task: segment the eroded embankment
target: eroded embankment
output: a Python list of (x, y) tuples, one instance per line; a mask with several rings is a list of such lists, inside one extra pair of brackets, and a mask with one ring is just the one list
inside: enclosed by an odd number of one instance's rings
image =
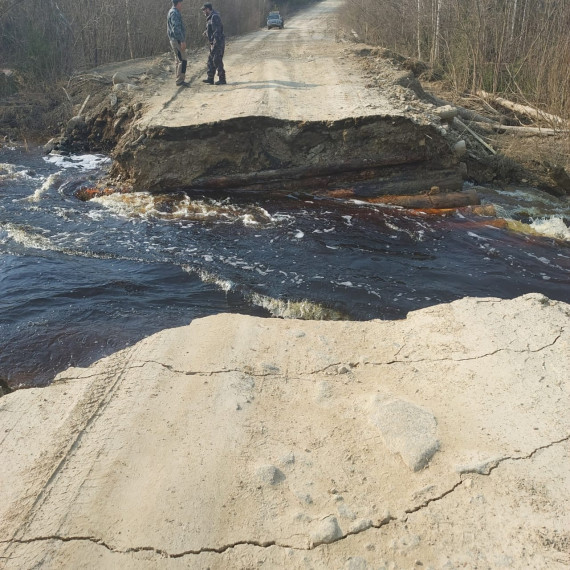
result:
[(449, 146), (433, 125), (420, 125), (403, 116), (373, 116), (349, 118), (335, 121), (293, 121), (261, 116), (235, 118), (212, 123), (174, 127), (156, 127), (139, 130), (135, 125), (119, 142), (115, 151), (114, 176), (132, 182), (136, 188), (157, 191), (180, 188), (199, 189), (245, 188), (279, 190), (333, 188), (344, 187), (348, 184), (368, 183), (362, 193), (375, 195), (424, 193), (436, 185), (442, 191), (460, 190), (462, 182), (460, 166)]

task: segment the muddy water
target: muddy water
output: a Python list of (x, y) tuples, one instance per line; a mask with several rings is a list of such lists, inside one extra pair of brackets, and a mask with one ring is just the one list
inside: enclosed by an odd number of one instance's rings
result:
[(312, 318), (389, 319), (404, 318), (409, 311), (469, 295), (511, 298), (527, 292), (541, 292), (552, 298), (570, 302), (570, 237), (567, 204), (532, 189), (479, 189), (484, 201), (494, 203), (506, 221), (458, 213), (443, 216), (344, 200), (320, 199), (301, 193), (285, 196), (266, 195), (204, 196), (179, 193), (159, 197), (146, 193), (107, 196), (84, 202), (75, 197), (78, 189), (92, 185), (110, 164), (106, 157), (44, 157), (38, 152), (0, 149), (0, 377), (12, 387), (47, 384), (58, 372), (71, 365), (83, 366), (164, 328), (185, 325), (195, 318), (224, 311), (267, 316)]

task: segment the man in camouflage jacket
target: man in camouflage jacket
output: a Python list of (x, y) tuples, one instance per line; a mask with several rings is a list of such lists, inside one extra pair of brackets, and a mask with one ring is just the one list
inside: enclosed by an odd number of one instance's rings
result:
[(223, 59), (225, 48), (225, 38), (221, 18), (218, 12), (214, 10), (211, 3), (205, 3), (201, 9), (206, 18), (206, 30), (204, 34), (208, 39), (210, 43), (210, 52), (207, 63), (207, 79), (203, 80), (205, 83), (214, 84), (214, 78), (217, 70), (218, 76), (218, 80), (215, 85), (226, 85), (226, 77), (223, 63)]
[(182, 20), (181, 12), (182, 0), (172, 0), (173, 7), (169, 10), (167, 17), (167, 31), (171, 46), (175, 56), (176, 74), (176, 85), (187, 87), (188, 85), (185, 81), (185, 76), (187, 67), (186, 44), (186, 33), (184, 24)]

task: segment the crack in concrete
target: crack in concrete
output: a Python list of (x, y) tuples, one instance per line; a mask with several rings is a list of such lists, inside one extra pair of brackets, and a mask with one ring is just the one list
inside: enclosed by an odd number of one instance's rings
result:
[(336, 362), (338, 363), (333, 363), (328, 365), (321, 369), (315, 370), (310, 371), (309, 374), (313, 375), (314, 374), (321, 374), (326, 373), (329, 369), (340, 366), (343, 363), (339, 362)]
[(514, 350), (507, 348), (499, 348), (492, 352), (475, 356), (462, 358), (452, 358), (430, 359), (427, 358), (415, 360), (394, 360), (383, 362), (370, 362), (366, 363), (375, 366), (398, 364), (413, 364), (427, 362), (462, 362), (478, 360), (484, 358), (490, 357), (502, 352), (511, 352), (519, 354), (530, 353), (538, 353), (555, 345), (561, 337), (564, 331), (563, 329), (560, 332), (552, 342), (537, 349), (532, 349)]
[[(68, 537), (56, 535), (51, 535), (22, 539), (2, 540), (0, 544), (30, 544), (36, 542), (59, 541), (63, 542), (86, 541), (103, 547), (111, 552), (118, 554), (126, 554), (140, 552), (150, 552), (162, 557), (175, 559), (193, 555), (208, 553), (221, 554), (229, 550), (243, 545), (261, 548), (277, 547), (298, 550), (310, 551), (319, 548), (323, 544), (303, 548), (281, 543), (276, 540), (264, 541), (242, 540), (216, 548), (212, 547), (205, 547), (198, 549), (191, 549), (175, 553), (171, 553), (161, 548), (147, 546), (133, 547), (122, 550), (114, 548), (101, 539), (89, 536), (74, 536)], [(329, 544), (333, 544), (362, 533), (366, 532), (372, 528), (376, 530), (389, 525), (394, 522), (405, 522), (408, 515), (418, 512), (426, 508), (431, 504), (439, 501), (451, 494), (466, 481), (462, 479), (438, 495), (430, 498), (412, 508), (406, 509), (404, 517), (399, 518), (389, 515), (374, 525), (372, 521), (370, 525), (362, 529), (344, 533), (341, 537)], [(570, 441), (570, 435), (536, 448), (526, 455), (515, 457), (506, 457), (496, 460), (482, 476), (488, 476), (505, 461), (517, 461), (530, 459), (540, 451), (565, 442)]]
[(523, 456), (505, 457), (497, 460), (494, 464), (489, 466), (488, 471), (484, 476), (488, 476), (493, 471), (502, 463), (509, 460), (514, 461), (518, 461), (530, 459), (538, 452), (549, 448), (562, 443), (570, 441), (570, 435), (536, 448), (528, 454)]
[(422, 503), (412, 508), (405, 510), (406, 515), (414, 513), (419, 511), (425, 508), (432, 503), (441, 500), (447, 496), (455, 491), (458, 487), (462, 485), (464, 481), (460, 480), (451, 487), (439, 495), (434, 497), (429, 498)]
[(115, 554), (128, 554), (140, 552), (152, 552), (159, 556), (167, 558), (181, 558), (188, 555), (199, 555), (205, 553), (212, 553), (221, 554), (238, 546), (245, 545), (253, 546), (261, 548), (267, 548), (273, 546), (288, 548), (295, 548), (289, 546), (279, 545), (274, 541), (265, 541), (267, 542), (243, 540), (216, 548), (212, 547), (204, 547), (196, 550), (192, 549), (176, 553), (172, 553), (160, 548), (148, 546), (131, 547), (126, 549), (119, 549), (111, 546), (103, 540), (90, 536), (71, 536), (49, 535), (23, 539), (14, 539), (10, 541), (0, 541), (5, 544), (30, 544), (38, 542), (58, 541), (61, 542), (90, 542), (106, 549)]
[[(471, 357), (459, 358), (451, 358), (431, 359), (427, 358), (415, 360), (390, 360), (382, 362), (374, 361), (362, 362), (338, 362), (330, 364), (323, 368), (307, 372), (311, 375), (327, 373), (330, 369), (346, 364), (352, 369), (358, 368), (362, 365), (378, 366), (400, 364), (415, 364), (429, 362), (462, 362), (473, 361), (493, 356), (502, 352), (512, 352), (520, 354), (527, 353), (538, 353), (555, 345), (562, 336), (566, 329), (562, 328), (554, 340), (550, 343), (536, 349), (513, 350), (508, 348), (500, 348), (492, 352)], [(258, 373), (248, 370), (239, 368), (209, 371), (190, 371), (177, 369), (170, 365), (157, 361), (150, 360), (137, 364), (133, 364), (126, 369), (141, 368), (148, 364), (155, 364), (164, 368), (175, 374), (181, 374), (189, 376), (201, 375), (208, 376), (229, 373), (243, 373), (253, 377), (285, 376), (282, 374), (272, 372)], [(52, 382), (53, 385), (70, 381), (86, 380), (109, 375), (109, 371), (102, 371), (89, 376), (75, 377), (59, 377)], [(397, 356), (405, 347), (405, 345), (398, 349), (395, 356)]]
[[(509, 460), (516, 461), (531, 459), (534, 455), (540, 451), (568, 441), (570, 441), (570, 435), (536, 448), (527, 455), (511, 457), (508, 456), (496, 459), (492, 462), (484, 473), (478, 472), (475, 473), (484, 476), (488, 476), (504, 462)], [(437, 496), (428, 499), (419, 505), (404, 512), (407, 514), (411, 514), (423, 509), (432, 503), (441, 500), (453, 492), (464, 483), (464, 479), (461, 479), (449, 489)], [(462, 475), (469, 473), (467, 472), (463, 472)]]
[(272, 372), (257, 372), (244, 368), (224, 369), (220, 370), (200, 371), (179, 370), (170, 365), (158, 361), (148, 360), (137, 366), (131, 366), (131, 368), (138, 368), (143, 367), (148, 364), (155, 364), (164, 368), (176, 374), (191, 376), (213, 376), (218, 374), (237, 373), (241, 373), (249, 376), (258, 377), (265, 377), (274, 375), (277, 376), (284, 376), (281, 374), (276, 374)]

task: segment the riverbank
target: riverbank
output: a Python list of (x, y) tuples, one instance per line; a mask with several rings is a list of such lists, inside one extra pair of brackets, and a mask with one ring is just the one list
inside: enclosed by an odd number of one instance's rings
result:
[(262, 565), (281, 568), (458, 567), (567, 568), (570, 501), (567, 463), (569, 450), (569, 306), (532, 293), (514, 300), (467, 299), (410, 313), (405, 321), (317, 322), (220, 315), (194, 321), (190, 326), (163, 331), (85, 369), (67, 369), (49, 388), (18, 391), (0, 400), (1, 540), (5, 567), (183, 568), (246, 568)]

